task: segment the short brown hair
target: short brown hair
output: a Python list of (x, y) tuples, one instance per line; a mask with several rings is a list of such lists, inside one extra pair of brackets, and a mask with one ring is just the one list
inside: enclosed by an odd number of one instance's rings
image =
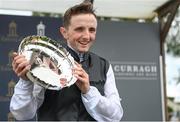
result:
[(74, 6), (68, 9), (65, 13), (63, 19), (63, 24), (66, 29), (70, 24), (71, 17), (74, 15), (83, 14), (93, 14), (96, 18), (95, 9), (94, 11), (93, 6), (91, 2), (85, 0), (85, 1), (80, 4)]

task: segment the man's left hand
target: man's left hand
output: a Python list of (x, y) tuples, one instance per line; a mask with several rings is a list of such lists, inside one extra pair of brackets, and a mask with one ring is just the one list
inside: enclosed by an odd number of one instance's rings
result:
[(73, 72), (75, 76), (77, 79), (76, 84), (83, 94), (86, 94), (89, 90), (90, 86), (89, 81), (89, 76), (86, 72), (82, 67), (81, 65), (76, 62), (75, 61), (76, 66), (73, 70)]

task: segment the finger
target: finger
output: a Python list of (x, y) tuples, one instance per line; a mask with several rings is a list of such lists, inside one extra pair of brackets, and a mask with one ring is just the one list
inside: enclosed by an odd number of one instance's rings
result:
[(89, 81), (89, 77), (87, 73), (78, 73), (80, 74), (76, 73), (78, 74), (74, 74), (75, 77), (82, 82), (86, 82)]
[(82, 67), (82, 65), (75, 61), (75, 65), (78, 67)]
[(25, 56), (23, 55), (16, 55), (14, 58), (15, 61), (19, 59), (20, 58), (24, 58), (25, 60)]
[(12, 55), (12, 65), (14, 69), (15, 63), (15, 57), (17, 57), (19, 55), (15, 52), (13, 52)]
[(84, 76), (86, 74), (88, 74), (81, 68), (75, 68), (73, 71), (73, 73), (77, 75)]
[(81, 83), (82, 82), (78, 80), (74, 83), (79, 87), (80, 87)]
[(82, 82), (86, 81), (86, 78), (79, 75), (76, 75), (74, 76), (78, 79), (77, 82)]
[(74, 62), (77, 66), (79, 63), (75, 61)]
[(14, 59), (13, 64), (13, 69), (16, 70), (20, 68), (24, 67), (23, 64), (25, 65), (26, 64), (27, 65), (29, 63), (24, 57), (20, 56), (17, 57), (19, 58), (14, 57), (17, 59)]
[(76, 67), (72, 68), (75, 70), (77, 70), (85, 72), (85, 71), (80, 64), (77, 64)]
[(13, 60), (12, 65), (15, 70), (17, 66), (24, 58), (25, 61), (25, 56), (21, 55), (18, 55), (14, 57)]
[(82, 78), (83, 74), (84, 73), (77, 71), (74, 72), (75, 78), (77, 76), (81, 76)]
[(19, 58), (16, 60), (16, 64), (21, 64), (19, 63), (27, 62), (28, 64), (28, 62), (25, 58), (21, 57), (23, 58)]
[(15, 58), (18, 54), (15, 52), (12, 53), (12, 57), (14, 60), (14, 56)]
[(76, 72), (84, 72), (82, 68), (79, 68), (77, 67), (73, 69), (75, 73)]
[[(21, 70), (27, 69), (25, 68), (30, 66), (29, 62), (26, 61), (21, 63), (16, 67), (15, 71), (17, 74), (21, 72), (23, 71)], [(28, 70), (29, 70), (29, 69), (28, 68)]]
[(23, 70), (20, 70), (22, 71), (17, 74), (19, 77), (26, 78), (27, 80), (26, 74), (30, 69), (31, 66), (30, 65), (26, 66)]

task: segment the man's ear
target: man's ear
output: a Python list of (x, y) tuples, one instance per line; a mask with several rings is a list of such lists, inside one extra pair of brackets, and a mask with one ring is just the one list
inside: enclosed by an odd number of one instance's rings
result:
[(59, 30), (62, 35), (63, 35), (64, 39), (68, 40), (66, 39), (68, 39), (66, 28), (62, 27), (61, 26)]

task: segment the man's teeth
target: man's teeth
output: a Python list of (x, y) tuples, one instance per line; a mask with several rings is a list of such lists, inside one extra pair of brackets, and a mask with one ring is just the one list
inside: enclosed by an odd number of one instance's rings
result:
[(88, 42), (79, 42), (79, 43), (84, 45), (88, 44)]

